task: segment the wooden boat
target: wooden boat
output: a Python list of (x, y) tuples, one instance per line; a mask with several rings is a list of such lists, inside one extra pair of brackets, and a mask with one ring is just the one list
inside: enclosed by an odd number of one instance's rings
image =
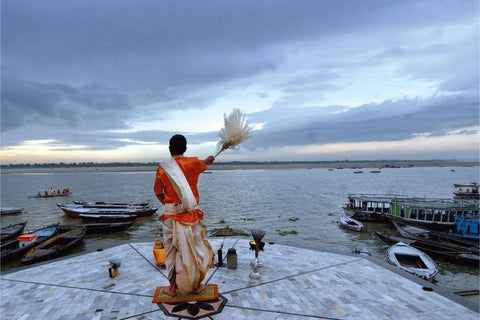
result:
[(457, 203), (450, 199), (405, 198), (392, 198), (390, 205), (390, 210), (383, 215), (390, 220), (399, 221), (408, 224), (439, 231), (446, 231), (455, 229), (456, 221), (456, 217), (471, 216), (479, 211), (479, 204), (469, 202)]
[(423, 252), (402, 242), (398, 242), (387, 249), (386, 256), (388, 262), (408, 272), (428, 281), (433, 281), (439, 270), (433, 259)]
[[(78, 225), (66, 225), (65, 227), (73, 228), (84, 227), (86, 228), (86, 234), (105, 233), (112, 233), (126, 230), (133, 225), (134, 221), (127, 221), (123, 222), (114, 222), (94, 223), (90, 223)], [(133, 215), (133, 220), (135, 217)]]
[(480, 256), (476, 254), (453, 247), (437, 244), (427, 241), (416, 240), (408, 244), (411, 246), (427, 254), (431, 257), (463, 265), (469, 265), (474, 267), (479, 268), (480, 260)]
[(30, 198), (45, 198), (60, 197), (64, 197), (69, 196), (73, 193), (71, 192), (64, 192), (66, 193), (54, 194), (50, 193), (47, 195), (43, 194), (31, 195), (27, 196)]
[(88, 221), (107, 222), (126, 222), (135, 220), (137, 217), (136, 215), (122, 214), (79, 214), (79, 218), (81, 218), (84, 220)]
[(393, 198), (408, 198), (405, 196), (394, 194), (348, 194), (348, 203), (343, 208), (346, 215), (360, 221), (366, 221), (385, 222), (387, 221), (384, 215), (390, 211), (390, 203)]
[(480, 254), (480, 245), (478, 241), (473, 241), (468, 239), (464, 239), (439, 232), (434, 231), (413, 226), (406, 225), (396, 221), (391, 221), (397, 230), (400, 235), (405, 238), (417, 240), (424, 240), (434, 242), (432, 243), (448, 246), (476, 254)]
[(0, 215), (8, 215), (21, 213), (23, 210), (23, 208), (13, 207), (0, 207)]
[(472, 184), (454, 184), (455, 189), (453, 199), (457, 200), (458, 201), (463, 201), (480, 202), (479, 185), (478, 183), (474, 182), (470, 183)]
[(4, 227), (0, 229), (0, 243), (4, 243), (15, 238), (22, 233), (27, 223), (27, 221), (19, 223), (15, 224), (12, 224), (6, 227)]
[(146, 216), (151, 215), (159, 209), (147, 206), (147, 207), (116, 208), (87, 208), (80, 205), (73, 204), (71, 205), (63, 205), (57, 203), (57, 206), (63, 210), (66, 214), (72, 217), (80, 217), (80, 214), (85, 215), (125, 215)]
[(22, 257), (27, 251), (36, 246), (42, 243), (52, 237), (56, 235), (59, 229), (59, 224), (57, 223), (46, 227), (40, 228), (29, 233), (26, 235), (33, 235), (35, 236), (31, 242), (24, 242), (19, 240), (19, 237), (2, 244), (0, 248), (1, 252), (1, 262), (3, 263)]
[(54, 258), (61, 256), (78, 245), (82, 242), (86, 232), (86, 227), (79, 227), (64, 232), (60, 232), (53, 237), (45, 241), (41, 244), (30, 249), (24, 256), (20, 261), (25, 264), (30, 264)]
[(73, 201), (74, 204), (81, 205), (88, 208), (99, 208), (120, 207), (147, 207), (149, 204), (149, 202), (137, 202), (139, 203), (131, 202), (108, 202), (100, 201), (96, 202), (90, 201)]
[(360, 232), (361, 231), (364, 229), (364, 225), (360, 222), (352, 218), (343, 215), (338, 218), (338, 221), (341, 227), (351, 230)]
[(394, 244), (402, 242), (427, 254), (431, 257), (443, 261), (447, 261), (458, 264), (479, 267), (480, 259), (479, 255), (463, 249), (452, 246), (444, 245), (428, 240), (417, 240), (391, 236), (375, 232), (377, 236), (388, 244)]

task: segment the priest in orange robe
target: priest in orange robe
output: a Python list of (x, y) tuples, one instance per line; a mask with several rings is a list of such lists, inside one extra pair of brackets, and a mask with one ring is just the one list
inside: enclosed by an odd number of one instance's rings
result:
[(176, 296), (178, 290), (181, 294), (200, 293), (206, 286), (201, 283), (205, 277), (213, 258), (213, 250), (205, 237), (206, 227), (201, 223), (204, 213), (197, 208), (199, 200), (199, 194), (197, 186), (199, 175), (207, 169), (207, 165), (211, 164), (215, 159), (212, 155), (201, 161), (196, 157), (184, 157), (183, 155), (187, 148), (187, 141), (183, 135), (174, 135), (169, 142), (169, 147), (171, 158), (163, 162), (158, 166), (154, 185), (154, 191), (158, 199), (164, 206), (164, 214), (159, 218), (162, 222), (164, 244), (165, 248), (165, 263), (168, 274), (169, 287), (164, 288), (163, 292), (171, 296)]

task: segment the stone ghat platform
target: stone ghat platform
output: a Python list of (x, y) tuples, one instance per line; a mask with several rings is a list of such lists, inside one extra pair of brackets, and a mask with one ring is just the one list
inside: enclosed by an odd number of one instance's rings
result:
[[(262, 276), (261, 280), (253, 280), (249, 278), (254, 253), (249, 250), (249, 239), (228, 237), (208, 239), (216, 252), (224, 240), (223, 253), (225, 257), (228, 248), (236, 248), (238, 269), (230, 269), (223, 267), (210, 269), (206, 279), (208, 283), (217, 284), (220, 295), (227, 300), (220, 313), (203, 317), (209, 319), (407, 319), (479, 319), (478, 305), (470, 300), (454, 295), (398, 269), (364, 255), (349, 255), (291, 247), (275, 244), (267, 245), (259, 257), (264, 266), (259, 270)], [(164, 271), (156, 267), (152, 252), (153, 243), (129, 243), (95, 252), (71, 256), (1, 274), (1, 300), (0, 318), (5, 319), (89, 319), (176, 319), (165, 313), (161, 305), (151, 303), (156, 287), (169, 285)], [(109, 278), (109, 259), (121, 258), (120, 276)]]

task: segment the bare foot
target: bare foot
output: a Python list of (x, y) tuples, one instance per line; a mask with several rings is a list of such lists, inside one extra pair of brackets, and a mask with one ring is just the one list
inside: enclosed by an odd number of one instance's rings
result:
[(168, 287), (166, 287), (162, 289), (162, 292), (172, 297), (175, 297), (177, 294), (175, 289), (171, 289)]
[(200, 284), (193, 292), (193, 293), (198, 294), (202, 292), (206, 287), (205, 284)]

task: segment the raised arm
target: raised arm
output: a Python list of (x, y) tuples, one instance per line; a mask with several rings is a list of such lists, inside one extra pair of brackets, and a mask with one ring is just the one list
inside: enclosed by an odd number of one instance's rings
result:
[(202, 161), (207, 165), (208, 165), (214, 162), (215, 159), (216, 158), (211, 155), (209, 156), (203, 160)]

